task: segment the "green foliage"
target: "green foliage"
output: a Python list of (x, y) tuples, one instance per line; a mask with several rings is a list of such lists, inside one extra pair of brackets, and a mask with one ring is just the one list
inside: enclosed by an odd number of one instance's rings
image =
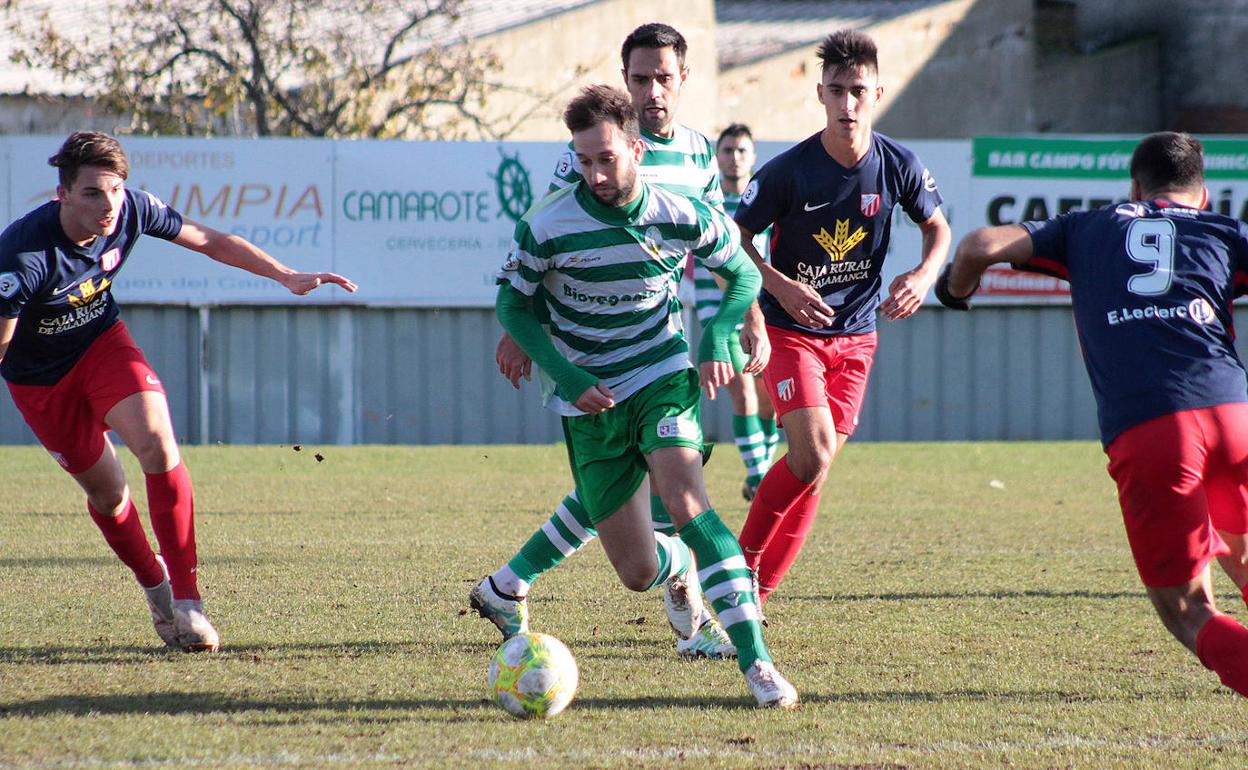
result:
[(88, 29), (67, 31), (47, 10), (33, 19), (23, 0), (6, 2), (12, 34), (21, 42), (11, 55), (14, 64), (47, 69), (86, 86), (87, 95), (129, 120), (131, 133), (184, 135), (227, 134), (304, 137), (498, 138), (500, 130), (482, 115), (488, 95), (499, 87), (488, 82), (487, 75), (498, 67), (492, 54), (454, 32), (463, 0), (203, 0), (127, 0), (106, 5)]
[[(1092, 443), (944, 444), (850, 444), (834, 466), (815, 529), (789, 579), (768, 603), (767, 643), (804, 700), (794, 713), (757, 712), (733, 663), (677, 661), (658, 595), (623, 590), (596, 543), (541, 580), (530, 595), (533, 628), (564, 640), (582, 666), (581, 692), (568, 711), (547, 723), (516, 722), (488, 700), (485, 669), (500, 640), (492, 625), (464, 611), (470, 586), (512, 553), (570, 488), (562, 447), (216, 447), (185, 450), (196, 485), (202, 586), (224, 644), (221, 654), (190, 656), (160, 650), (137, 586), (99, 538), (71, 481), (36, 447), (0, 450), (0, 767), (328, 767), (558, 767), (1241, 768), (1248, 765), (1244, 704), (1163, 631), (1135, 577), (1102, 452)], [(744, 520), (740, 460), (724, 445), (707, 468), (710, 495), (730, 528)], [(1241, 618), (1245, 608), (1228, 580), (1218, 575), (1219, 603)], [(128, 465), (137, 501), (144, 508), (141, 476)]]

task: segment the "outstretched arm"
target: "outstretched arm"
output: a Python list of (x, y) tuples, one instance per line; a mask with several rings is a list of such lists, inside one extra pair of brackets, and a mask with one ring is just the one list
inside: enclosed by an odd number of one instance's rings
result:
[(969, 299), (979, 287), (980, 278), (990, 265), (1005, 262), (1018, 265), (1030, 260), (1033, 254), (1033, 243), (1029, 232), (1021, 225), (1011, 224), (1001, 226), (980, 228), (971, 232), (961, 240), (957, 247), (953, 261), (941, 274), (936, 284), (936, 293), (942, 304), (955, 309), (969, 310)]
[(323, 284), (338, 284), (349, 292), (355, 292), (358, 288), (352, 281), (336, 274), (326, 272), (306, 273), (293, 270), (245, 239), (216, 230), (185, 218), (181, 230), (173, 242), (181, 246), (204, 254), (221, 263), (242, 269), (257, 275), (277, 281), (296, 295), (304, 295)]

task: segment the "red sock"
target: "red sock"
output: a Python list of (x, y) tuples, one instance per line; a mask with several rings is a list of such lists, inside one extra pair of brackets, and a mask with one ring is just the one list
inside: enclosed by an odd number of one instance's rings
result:
[(124, 564), (132, 570), (142, 587), (153, 587), (161, 583), (164, 577), (144, 531), (137, 511), (132, 501), (127, 499), (127, 505), (117, 517), (108, 516), (99, 512), (88, 502), (87, 506), (92, 519), (100, 530), (108, 544)]
[(798, 479), (789, 468), (786, 455), (771, 467), (763, 479), (753, 500), (739, 539), (749, 569), (757, 569), (765, 549), (777, 531), (782, 519), (807, 491), (810, 485)]
[(197, 583), (197, 561), (194, 528), (193, 492), (189, 473), (182, 462), (166, 473), (145, 473), (150, 515), (155, 534), (169, 571), (174, 599), (200, 599)]
[(777, 588), (799, 553), (816, 516), (820, 499), (819, 495), (804, 494), (786, 514), (772, 540), (765, 549), (758, 567), (759, 575), (759, 590), (760, 602), (765, 600), (770, 593)]
[(1203, 626), (1196, 639), (1196, 654), (1204, 666), (1218, 674), (1223, 684), (1242, 695), (1248, 696), (1248, 630), (1227, 615), (1216, 615)]

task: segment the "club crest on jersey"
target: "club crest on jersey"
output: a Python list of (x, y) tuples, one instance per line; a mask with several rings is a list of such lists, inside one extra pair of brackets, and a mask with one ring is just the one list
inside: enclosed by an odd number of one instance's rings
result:
[(780, 400), (785, 401), (790, 401), (794, 394), (794, 378), (789, 378), (782, 381), (777, 384), (777, 394)]
[(864, 216), (871, 218), (875, 216), (878, 212), (880, 207), (880, 198), (879, 194), (861, 194), (860, 209)]
[(829, 234), (826, 228), (821, 228), (819, 233), (811, 235), (827, 253), (832, 261), (837, 262), (843, 260), (847, 254), (867, 236), (865, 230), (860, 226), (851, 234), (849, 230), (850, 221), (837, 219), (835, 226), (835, 234)]
[(7, 299), (12, 299), (17, 293), (20, 288), (20, 282), (16, 274), (12, 272), (0, 273), (0, 297)]
[(106, 271), (112, 271), (119, 265), (121, 258), (121, 251), (117, 248), (113, 248), (103, 254), (101, 258), (101, 266)]
[(501, 268), (502, 271), (509, 272), (517, 270), (520, 265), (520, 259), (514, 252), (510, 252), (507, 256)]
[(643, 245), (647, 252), (657, 258), (662, 256), (663, 250), (662, 248), (663, 242), (661, 234), (657, 227), (652, 226), (647, 229), (644, 234)]
[(740, 199), (741, 205), (748, 206), (752, 204), (757, 197), (759, 188), (757, 180), (752, 180), (747, 187)]

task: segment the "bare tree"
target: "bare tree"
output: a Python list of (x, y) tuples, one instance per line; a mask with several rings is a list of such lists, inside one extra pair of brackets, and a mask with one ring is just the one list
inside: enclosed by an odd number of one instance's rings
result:
[(464, 0), (128, 0), (107, 4), (87, 30), (72, 31), (50, 11), (35, 13), (24, 0), (4, 0), (11, 31), (19, 42), (11, 57), (16, 64), (49, 70), (84, 86), (85, 94), (129, 120), (131, 132), (149, 134), (249, 134), (273, 136), (442, 138), (502, 138), (516, 126), (499, 126), (485, 116), (487, 96), (505, 87), (488, 80), (498, 69), (494, 55), (456, 32)]

